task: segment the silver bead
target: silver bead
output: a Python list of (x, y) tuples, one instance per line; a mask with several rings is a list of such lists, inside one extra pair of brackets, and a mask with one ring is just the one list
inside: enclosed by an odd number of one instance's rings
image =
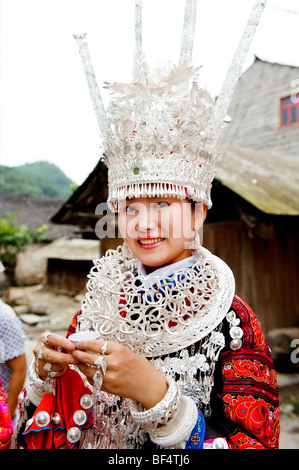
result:
[(243, 334), (243, 330), (239, 327), (235, 326), (230, 329), (230, 334), (233, 339), (238, 338), (242, 338)]
[(93, 405), (93, 401), (91, 395), (87, 394), (84, 394), (80, 399), (80, 404), (83, 409), (87, 409), (91, 407)]
[(80, 426), (84, 424), (85, 423), (87, 418), (86, 414), (83, 410), (79, 410), (74, 413), (73, 418), (75, 424)]
[(234, 311), (231, 311), (227, 313), (226, 317), (229, 322), (233, 322), (231, 321), (235, 320), (236, 316)]
[(225, 439), (221, 438), (216, 438), (213, 442), (213, 449), (227, 449), (228, 447), (228, 445)]
[(67, 433), (67, 440), (72, 443), (74, 443), (78, 441), (80, 439), (81, 435), (80, 429), (76, 427), (73, 427), (69, 429)]
[(44, 427), (48, 425), (50, 421), (50, 416), (47, 412), (43, 411), (40, 412), (36, 414), (35, 419), (36, 424), (40, 427)]
[(58, 426), (61, 422), (61, 420), (60, 416), (58, 412), (55, 412), (52, 418), (53, 423)]
[(230, 347), (232, 350), (236, 350), (240, 348), (242, 346), (242, 342), (240, 338), (237, 338), (233, 339), (230, 343)]

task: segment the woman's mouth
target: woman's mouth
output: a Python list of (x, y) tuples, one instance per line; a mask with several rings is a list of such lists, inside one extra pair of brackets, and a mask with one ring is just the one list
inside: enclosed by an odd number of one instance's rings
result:
[(157, 246), (162, 243), (165, 239), (165, 238), (158, 237), (156, 238), (143, 238), (138, 240), (138, 243), (142, 248), (147, 249), (153, 248)]

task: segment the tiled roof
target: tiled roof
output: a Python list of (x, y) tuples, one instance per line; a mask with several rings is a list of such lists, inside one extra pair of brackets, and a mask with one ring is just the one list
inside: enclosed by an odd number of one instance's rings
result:
[(0, 218), (4, 218), (6, 212), (17, 213), (16, 224), (18, 226), (24, 225), (33, 231), (43, 225), (47, 225), (48, 229), (42, 236), (43, 239), (49, 241), (62, 237), (72, 237), (77, 229), (77, 227), (71, 225), (55, 224), (50, 220), (56, 212), (62, 207), (65, 202), (65, 199), (60, 198), (38, 197), (27, 195), (4, 193), (0, 193)]
[(223, 158), (218, 167), (215, 178), (224, 185), (250, 203), (261, 211), (267, 214), (278, 215), (295, 216), (299, 216), (299, 158), (241, 148), (232, 147), (223, 150)]

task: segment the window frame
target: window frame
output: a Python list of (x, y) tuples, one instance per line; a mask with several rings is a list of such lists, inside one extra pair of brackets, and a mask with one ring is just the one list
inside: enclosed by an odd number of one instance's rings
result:
[[(280, 99), (280, 128), (283, 128), (281, 129), (297, 126), (299, 125), (299, 93), (295, 93), (297, 94), (293, 94), (285, 96)], [(296, 112), (296, 117), (297, 121), (293, 122), (293, 113)], [(284, 103), (285, 99), (290, 101), (288, 103)], [(287, 121), (285, 124), (285, 115), (287, 115)]]

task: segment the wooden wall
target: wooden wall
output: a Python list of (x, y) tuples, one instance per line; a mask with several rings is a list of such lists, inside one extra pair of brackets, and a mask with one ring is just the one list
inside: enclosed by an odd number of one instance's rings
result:
[(48, 264), (46, 286), (47, 287), (60, 292), (65, 292), (71, 294), (85, 293), (87, 280), (87, 275), (89, 274), (90, 270), (93, 265), (93, 261), (77, 260), (53, 259), (48, 259)]
[(261, 323), (264, 333), (274, 328), (292, 327), (299, 324), (299, 299), (298, 288), (299, 272), (298, 263), (299, 241), (298, 223), (297, 218), (281, 218), (269, 224), (262, 224), (253, 230), (249, 230), (247, 225), (240, 220), (229, 221), (206, 224), (203, 233), (203, 246), (222, 259), (231, 267), (236, 279), (236, 294), (251, 306)]

